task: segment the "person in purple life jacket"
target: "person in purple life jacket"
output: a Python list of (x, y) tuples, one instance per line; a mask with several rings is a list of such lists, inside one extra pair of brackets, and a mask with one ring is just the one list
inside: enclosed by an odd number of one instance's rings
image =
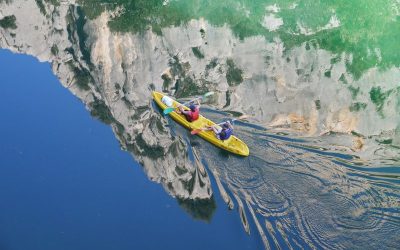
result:
[(197, 105), (193, 103), (190, 104), (189, 109), (191, 110), (184, 110), (183, 106), (178, 106), (179, 112), (177, 113), (180, 113), (184, 115), (189, 122), (192, 122), (198, 119), (200, 114), (199, 111), (200, 107), (200, 103), (198, 99), (197, 101)]
[(233, 126), (230, 121), (226, 121), (221, 127), (217, 125), (210, 126), (209, 125), (208, 130), (213, 130), (217, 138), (221, 140), (225, 140), (229, 139), (233, 132)]

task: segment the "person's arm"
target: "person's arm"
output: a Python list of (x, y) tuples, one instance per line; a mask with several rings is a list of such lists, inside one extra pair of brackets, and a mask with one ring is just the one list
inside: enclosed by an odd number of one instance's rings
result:
[(225, 124), (228, 124), (229, 128), (232, 129), (233, 129), (233, 125), (229, 120), (225, 122), (227, 123)]
[(190, 114), (191, 111), (189, 110), (185, 110), (182, 105), (180, 105), (178, 106), (179, 112), (177, 113), (184, 114)]
[(200, 106), (200, 101), (201, 100), (197, 99), (197, 105), (199, 109), (201, 105)]
[(179, 114), (182, 114), (183, 108), (181, 104), (177, 106), (177, 109), (179, 109), (175, 111)]

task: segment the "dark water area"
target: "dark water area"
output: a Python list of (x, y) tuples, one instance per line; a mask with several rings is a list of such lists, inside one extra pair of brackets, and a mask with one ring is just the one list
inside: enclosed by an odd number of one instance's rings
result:
[(219, 195), (215, 196), (216, 207), (209, 222), (194, 219), (181, 207), (175, 199), (165, 193), (161, 186), (148, 180), (141, 167), (128, 153), (121, 150), (110, 127), (92, 118), (79, 100), (59, 84), (58, 79), (52, 74), (48, 63), (40, 63), (31, 56), (13, 54), (8, 51), (0, 50), (1, 93), (0, 104), (1, 121), (0, 126), (0, 250), (91, 249), (262, 249), (262, 243), (256, 234), (250, 235), (243, 233), (240, 220), (235, 211), (228, 211)]

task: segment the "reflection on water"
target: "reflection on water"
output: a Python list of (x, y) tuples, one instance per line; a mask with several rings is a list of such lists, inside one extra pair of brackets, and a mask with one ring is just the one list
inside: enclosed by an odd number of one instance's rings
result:
[[(238, 136), (247, 142), (252, 151), (248, 159), (223, 154), (212, 146), (204, 144), (196, 144), (195, 150), (204, 156), (204, 162), (225, 189), (221, 193), (227, 193), (228, 207), (238, 206), (244, 229), (248, 230), (248, 220), (254, 220), (267, 248), (286, 248), (304, 246), (312, 248), (377, 248), (394, 248), (398, 239), (398, 228), (400, 224), (400, 172), (398, 166), (388, 167), (377, 165), (373, 168), (356, 164), (357, 157), (332, 151), (326, 151), (308, 146), (304, 139), (300, 142), (283, 136), (276, 136), (270, 132), (244, 123), (236, 124)], [(206, 115), (217, 120), (223, 118), (222, 114), (209, 111)]]
[[(214, 181), (229, 209), (237, 209), (246, 232), (257, 230), (266, 248), (348, 248), (377, 247), (394, 248), (399, 235), (400, 216), (399, 191), (400, 101), (398, 58), (388, 57), (388, 50), (394, 54), (398, 45), (386, 46), (386, 39), (374, 25), (367, 41), (363, 41), (364, 31), (346, 21), (359, 6), (349, 6), (336, 0), (337, 6), (311, 5), (304, 2), (285, 1), (280, 6), (264, 1), (246, 1), (240, 4), (235, 1), (221, 1), (221, 5), (186, 8), (182, 1), (121, 1), (120, 5), (98, 5), (97, 1), (81, 2), (81, 7), (66, 1), (40, 1), (4, 2), (0, 3), (0, 46), (21, 53), (31, 54), (44, 61), (50, 61), (54, 72), (64, 86), (84, 102), (91, 114), (111, 126), (122, 148), (130, 152), (141, 163), (148, 178), (161, 184), (194, 219), (211, 221), (215, 206), (210, 178)], [(193, 136), (160, 112), (151, 100), (151, 91), (155, 89), (168, 92), (178, 98), (185, 98), (212, 90), (217, 93), (208, 105), (227, 112), (220, 112), (204, 109), (204, 115), (218, 122), (228, 115), (249, 114), (251, 123), (237, 122), (237, 135), (248, 144), (252, 155), (244, 159), (224, 152)], [(367, 1), (370, 7), (390, 6), (388, 16), (379, 18), (379, 24), (386, 24), (385, 30), (397, 27), (398, 3), (388, 0), (383, 4)], [(311, 6), (323, 11), (312, 17), (304, 15)], [(361, 20), (366, 21), (370, 10), (361, 9)], [(351, 8), (348, 14), (342, 6)], [(218, 11), (228, 9), (223, 16)]]

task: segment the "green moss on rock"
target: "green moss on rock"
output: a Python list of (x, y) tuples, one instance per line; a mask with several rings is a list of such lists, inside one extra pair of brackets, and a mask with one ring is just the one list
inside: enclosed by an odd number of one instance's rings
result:
[(91, 76), (88, 70), (74, 66), (75, 65), (71, 62), (68, 62), (68, 65), (73, 72), (75, 77), (75, 83), (80, 89), (85, 90), (85, 91), (90, 90), (89, 84), (91, 77)]
[(331, 76), (331, 70), (328, 70), (324, 72), (324, 76), (328, 78), (332, 77)]
[(231, 59), (227, 59), (226, 62), (228, 69), (227, 67), (226, 77), (227, 81), (230, 86), (236, 86), (242, 83), (243, 81), (243, 71), (235, 65), (233, 60)]
[(391, 90), (385, 92), (383, 91), (382, 90), (380, 86), (379, 87), (375, 87), (371, 88), (370, 93), (369, 91), (371, 101), (376, 105), (376, 110), (383, 116), (382, 110), (386, 100), (391, 93), (393, 91)]
[(172, 80), (170, 76), (170, 75), (165, 73), (165, 75), (164, 73), (161, 77), (163, 80), (163, 87), (162, 85), (163, 91), (167, 91), (171, 84), (172, 84)]
[(211, 221), (213, 215), (216, 209), (216, 205), (215, 201), (213, 197), (209, 198), (211, 199), (194, 199), (196, 200), (188, 199), (184, 199), (178, 198), (177, 200), (179, 205), (189, 214), (195, 219), (206, 221), (208, 222)]
[(360, 90), (360, 87), (358, 87), (356, 88), (350, 85), (349, 87), (348, 85), (348, 89), (351, 93), (353, 99), (355, 99), (357, 96)]
[(356, 102), (357, 103), (353, 103), (349, 108), (351, 112), (357, 112), (361, 110), (364, 110), (365, 109), (367, 105), (366, 103)]
[(51, 53), (56, 56), (57, 54), (58, 56), (59, 51), (58, 47), (55, 43), (51, 48)]
[(44, 15), (48, 14), (46, 12), (46, 10), (44, 4), (42, 0), (35, 0), (37, 5), (39, 8), (40, 12)]
[(320, 110), (321, 108), (321, 104), (320, 100), (315, 100), (315, 105), (317, 110)]
[(98, 118), (98, 119), (106, 124), (110, 124), (114, 122), (115, 122), (115, 120), (106, 104), (101, 100), (97, 99), (95, 99), (95, 101), (89, 104), (90, 112), (93, 117)]
[(9, 15), (11, 16), (6, 16), (2, 19), (0, 19), (0, 27), (4, 28), (5, 29), (15, 29), (17, 28), (16, 21), (16, 17), (13, 15)]
[(193, 54), (197, 57), (195, 58), (202, 59), (204, 58), (204, 54), (201, 52), (200, 47), (192, 47), (192, 50)]

